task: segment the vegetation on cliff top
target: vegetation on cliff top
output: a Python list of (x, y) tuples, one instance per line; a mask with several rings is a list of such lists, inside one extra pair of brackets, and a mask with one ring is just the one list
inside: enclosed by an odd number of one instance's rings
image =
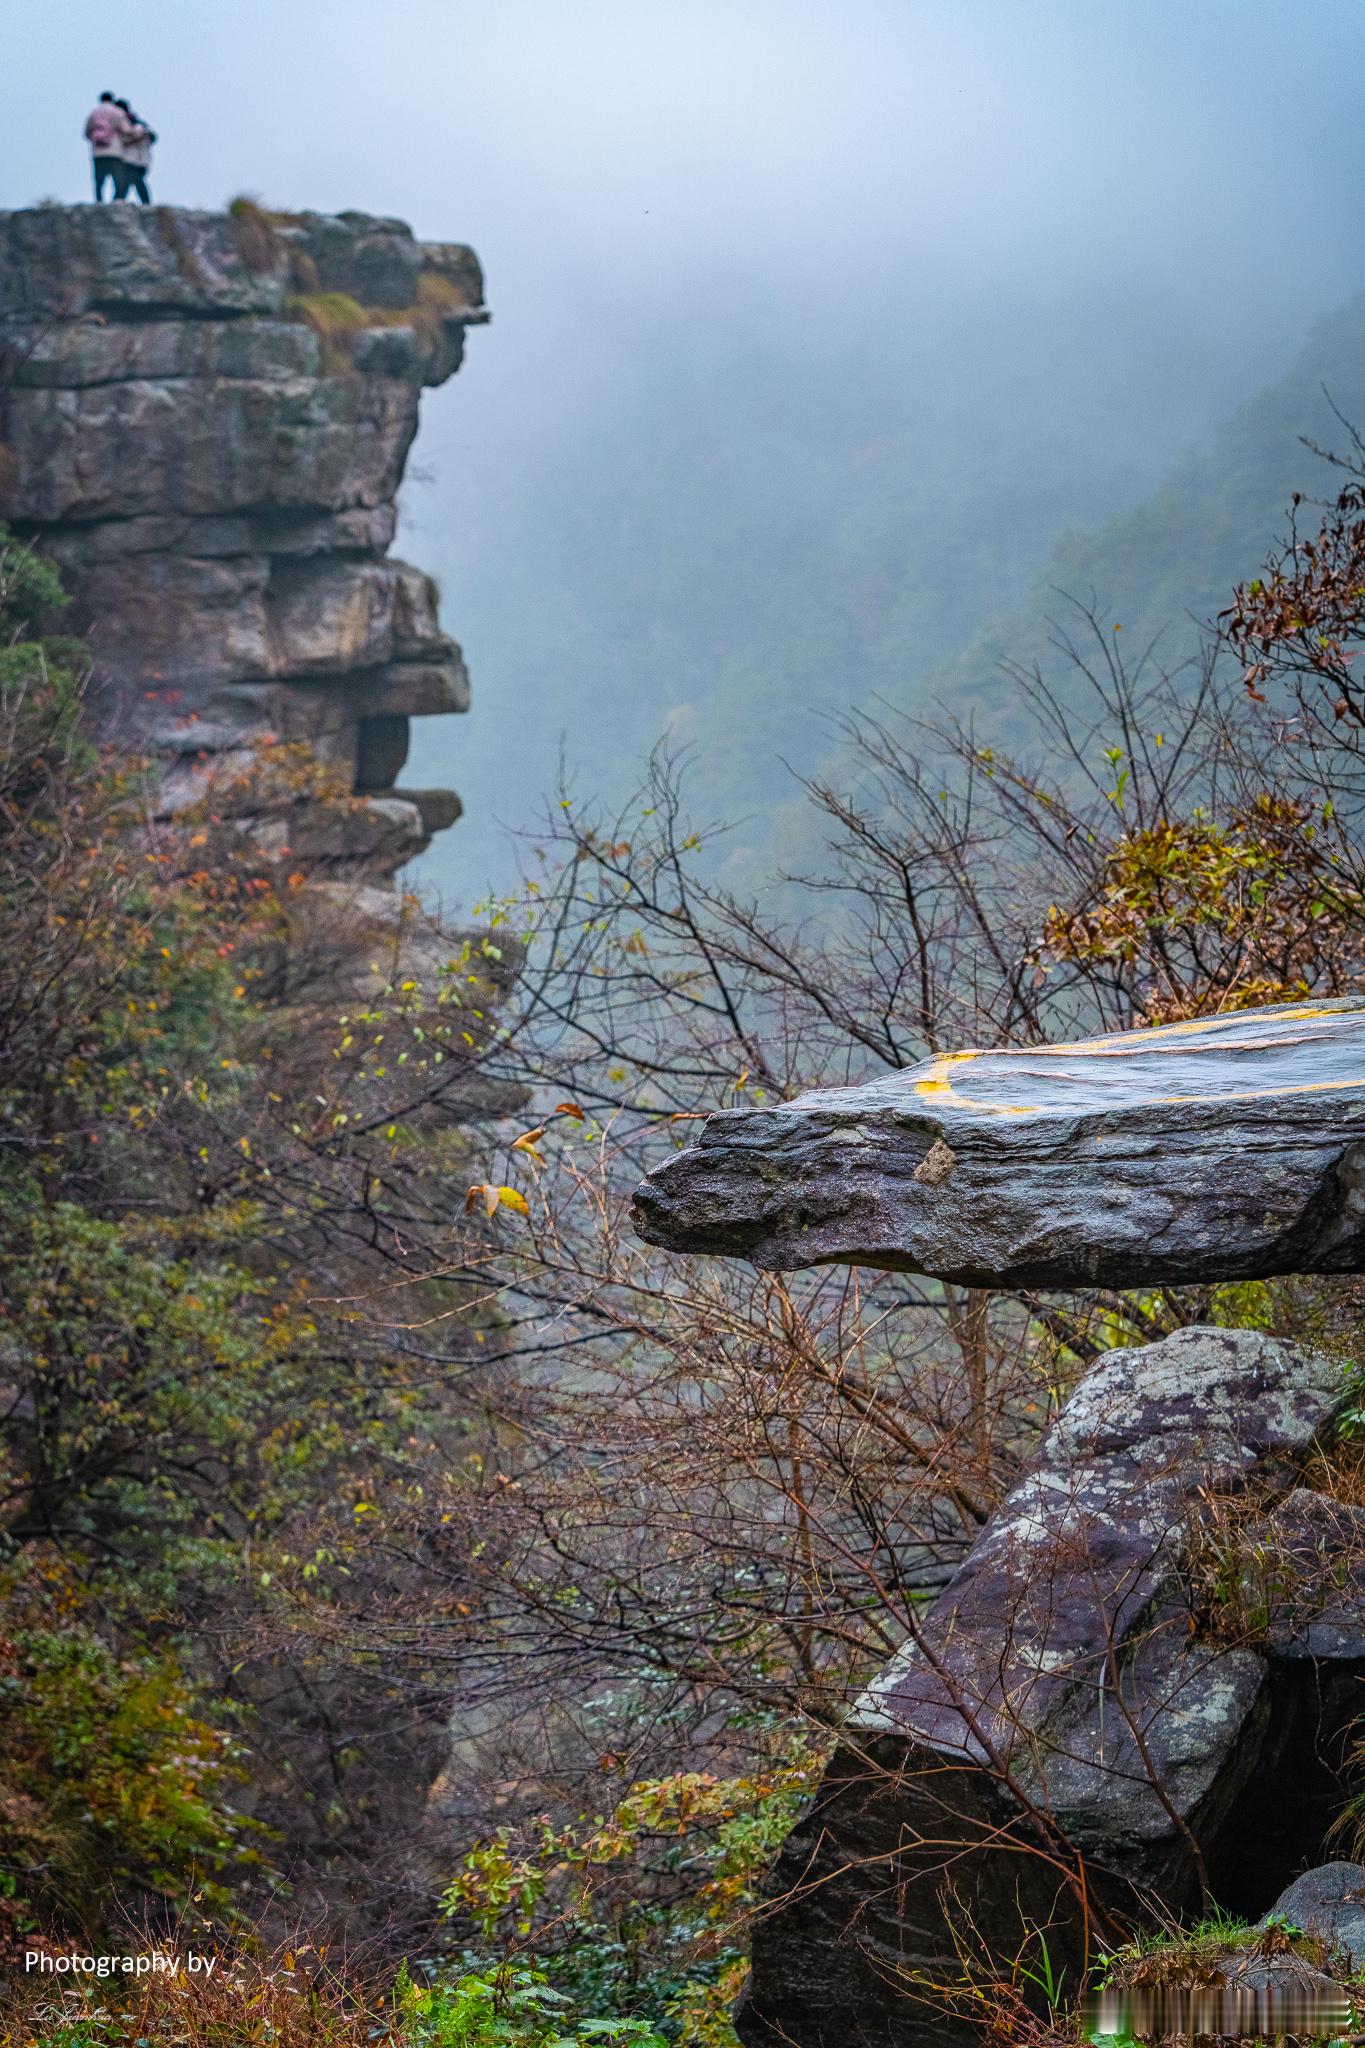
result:
[(447, 320), (473, 310), (453, 281), (427, 267), (418, 274), (416, 298), (408, 306), (367, 306), (345, 291), (320, 287), (317, 265), (310, 253), (280, 231), (306, 224), (306, 216), (268, 209), (251, 196), (239, 195), (229, 203), (228, 211), (238, 252), (247, 268), (260, 274), (285, 269), (292, 289), (282, 308), (283, 316), (310, 326), (323, 345), (322, 366), (325, 373), (337, 374), (348, 368), (353, 337), (369, 327), (407, 328), (429, 349), (436, 343)]

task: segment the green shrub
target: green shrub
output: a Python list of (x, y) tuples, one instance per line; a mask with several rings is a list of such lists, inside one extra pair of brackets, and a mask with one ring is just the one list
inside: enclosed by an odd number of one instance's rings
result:
[(778, 1733), (778, 1752), (765, 1770), (729, 1780), (691, 1771), (631, 1785), (608, 1815), (587, 1816), (558, 1829), (543, 1820), (519, 1836), (506, 1826), (468, 1852), (441, 1902), (446, 1916), (472, 1923), (483, 1940), (502, 1939), (510, 1950), (533, 1941), (556, 1985), (587, 2010), (632, 2014), (642, 2006), (666, 2014), (671, 2037), (691, 2048), (734, 2048), (730, 2012), (747, 1976), (745, 1919), (768, 1867), (819, 1776), (825, 1751), (787, 1729)]
[(638, 2019), (576, 2017), (570, 1999), (550, 1985), (542, 1972), (509, 1964), (466, 1974), (453, 1983), (418, 1987), (404, 1971), (395, 1992), (396, 2035), (403, 2048), (667, 2048), (664, 2039), (649, 2022)]
[(141, 1900), (148, 1911), (170, 1910), (186, 1924), (199, 1924), (228, 1903), (217, 1877), (243, 1847), (243, 1825), (231, 1802), (237, 1778), (232, 1739), (200, 1719), (175, 1651), (113, 1647), (70, 1611), (78, 1592), (52, 1559), (0, 1591), (0, 1919), (17, 1935), (35, 1926), (89, 1936), (101, 1929), (112, 1909)]

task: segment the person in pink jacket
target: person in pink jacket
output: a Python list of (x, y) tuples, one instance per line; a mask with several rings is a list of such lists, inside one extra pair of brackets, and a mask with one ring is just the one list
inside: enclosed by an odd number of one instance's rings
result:
[(122, 150), (127, 130), (125, 118), (113, 95), (107, 92), (102, 95), (85, 123), (84, 134), (92, 149), (94, 195), (97, 203), (104, 199), (104, 185), (108, 181), (113, 199), (120, 197), (123, 178)]

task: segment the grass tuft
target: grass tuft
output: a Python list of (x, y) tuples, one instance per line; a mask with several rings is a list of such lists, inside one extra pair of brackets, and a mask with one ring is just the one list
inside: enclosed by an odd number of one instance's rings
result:
[(238, 195), (229, 203), (228, 210), (239, 255), (247, 268), (258, 275), (275, 270), (281, 259), (282, 247), (273, 218), (257, 199), (249, 195)]
[(316, 291), (294, 295), (285, 302), (284, 315), (308, 324), (325, 343), (356, 332), (372, 324), (372, 317), (368, 310), (348, 294), (336, 291)]

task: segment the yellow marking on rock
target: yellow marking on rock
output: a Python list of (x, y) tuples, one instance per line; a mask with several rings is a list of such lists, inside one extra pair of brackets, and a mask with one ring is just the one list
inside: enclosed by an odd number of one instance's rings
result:
[[(1213, 1093), (1190, 1093), (1138, 1098), (1131, 1104), (1096, 1105), (1098, 1113), (1121, 1113), (1124, 1108), (1133, 1107), (1245, 1101), (1305, 1093), (1338, 1091), (1352, 1088), (1365, 1090), (1365, 1076), (1343, 1079)], [(1032, 1104), (1015, 1105), (985, 1102), (960, 1093), (946, 1084), (941, 1084), (945, 1092), (949, 1094), (955, 1107), (1001, 1116), (1044, 1113), (1044, 1105)], [(1066, 1105), (1053, 1105), (1062, 1113), (1072, 1113)]]
[[(1311, 1004), (1280, 1012), (1262, 1028), (1240, 1028), (1233, 1034), (1228, 1032), (1229, 1014), (1066, 1043), (1035, 1047), (966, 1049), (936, 1057), (913, 1086), (916, 1094), (949, 1101), (956, 1107), (996, 1116), (1043, 1114), (1042, 1104), (985, 1102), (958, 1090), (948, 1070), (968, 1062), (1117, 1058), (1158, 1049), (1187, 1050), (1189, 1039), (1222, 1031), (1210, 1052), (1267, 1051), (1309, 1043), (1338, 1025), (1365, 1024), (1365, 1006), (1345, 1012)], [(1365, 1079), (1352, 1078), (1204, 1093), (1182, 1093), (1142, 1098), (1152, 1105), (1181, 1105), (1199, 1102), (1230, 1102), (1365, 1087)], [(1294, 1024), (1312, 1024), (1320, 1028), (1304, 1036), (1283, 1029)], [(1056, 1077), (1084, 1089), (1084, 1073)]]
[(1365, 1076), (1343, 1079), (1211, 1094), (1187, 1094), (1151, 1098), (1152, 1102), (1160, 1104), (1175, 1104), (1249, 1100), (1314, 1092), (1326, 1092), (1354, 1088), (1365, 1088)]
[(1256, 1028), (1255, 1013), (1232, 1012), (1080, 1040), (1028, 1047), (973, 1048), (942, 1056), (935, 1064), (981, 1058), (1019, 1059), (1036, 1057), (1055, 1058), (1080, 1053), (1096, 1057), (1122, 1057), (1135, 1048), (1151, 1048), (1153, 1042), (1175, 1039), (1183, 1040), (1226, 1030), (1235, 1017), (1242, 1027), (1252, 1025), (1249, 1033), (1239, 1030), (1239, 1036), (1225, 1035), (1219, 1043), (1228, 1048), (1274, 1046), (1283, 1027), (1299, 1022), (1316, 1021), (1328, 1027), (1365, 1022), (1365, 1005), (1346, 1011), (1306, 1005), (1279, 1013)]

